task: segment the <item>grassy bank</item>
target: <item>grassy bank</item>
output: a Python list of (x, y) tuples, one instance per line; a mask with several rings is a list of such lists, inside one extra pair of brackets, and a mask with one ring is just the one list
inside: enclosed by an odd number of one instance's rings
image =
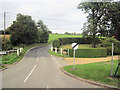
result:
[[(8, 65), (12, 64), (21, 60), (29, 49), (35, 47), (44, 45), (48, 45), (46, 44), (33, 44), (25, 46), (22, 52), (22, 54), (21, 52), (19, 57), (18, 57), (16, 52), (5, 55), (2, 55), (2, 67), (0, 68), (4, 68)], [(18, 48), (18, 47), (17, 46), (17, 48)]]
[[(77, 68), (77, 70), (70, 70), (74, 67), (72, 65), (68, 66), (65, 66), (63, 69), (68, 72), (75, 75), (85, 79), (89, 79), (89, 80), (98, 82), (111, 85), (119, 87), (118, 86), (119, 83), (120, 85), (120, 80), (119, 82), (120, 78), (118, 81), (118, 78), (114, 78), (114, 79), (107, 78), (109, 75), (110, 77), (111, 69), (111, 62), (109, 61), (106, 62), (92, 63), (79, 65), (75, 65), (75, 68)], [(113, 73), (115, 73), (116, 68), (118, 64), (118, 60), (114, 60), (113, 69)], [(120, 68), (119, 69), (120, 71)]]
[(60, 34), (49, 34), (49, 38), (48, 42), (50, 43), (54, 40), (58, 39), (59, 38), (81, 38), (83, 36), (81, 35), (72, 35)]
[(49, 48), (49, 51), (48, 52), (52, 55), (64, 57), (66, 58), (70, 56), (64, 55), (62, 55), (58, 53), (52, 52)]

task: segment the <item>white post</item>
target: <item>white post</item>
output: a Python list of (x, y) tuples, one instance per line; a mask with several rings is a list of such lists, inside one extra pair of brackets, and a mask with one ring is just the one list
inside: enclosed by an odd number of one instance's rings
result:
[(62, 51), (63, 51), (61, 47), (61, 54), (62, 56)]
[(51, 51), (53, 51), (53, 47), (51, 47)]
[(73, 64), (73, 69), (74, 71), (75, 59), (75, 50), (74, 48), (74, 53)]
[(19, 57), (19, 49), (17, 49), (17, 54)]
[(69, 48), (68, 50), (68, 57), (69, 55)]
[(55, 48), (55, 53), (57, 53), (57, 48)]
[(112, 42), (112, 55), (111, 66), (111, 76), (113, 76), (113, 58), (114, 48), (114, 44)]

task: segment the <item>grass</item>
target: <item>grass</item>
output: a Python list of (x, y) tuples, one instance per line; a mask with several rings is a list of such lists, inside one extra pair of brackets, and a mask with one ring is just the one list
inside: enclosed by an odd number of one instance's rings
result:
[(52, 52), (49, 48), (49, 51), (48, 52), (52, 55), (59, 56), (67, 58), (70, 56), (64, 55), (62, 55), (58, 53)]
[[(84, 49), (89, 48), (93, 48), (92, 45), (93, 44), (79, 44), (78, 48), (81, 49), (81, 48)], [(72, 48), (71, 44), (68, 44), (60, 46), (60, 48), (66, 49), (67, 48)], [(104, 47), (97, 46), (97, 48), (102, 48)]]
[(81, 38), (83, 36), (81, 35), (72, 35), (60, 34), (49, 34), (49, 38), (48, 42), (51, 43), (53, 43), (51, 42), (59, 38)]
[[(112, 86), (117, 86), (117, 88), (119, 83), (120, 85), (120, 81), (118, 79), (114, 78), (113, 80), (106, 77), (110, 76), (111, 70), (111, 62), (109, 61), (106, 62), (92, 63), (79, 65), (75, 65), (75, 68), (77, 68), (77, 70), (70, 70), (74, 67), (72, 65), (66, 66), (63, 68), (64, 70), (70, 73), (85, 79), (89, 79), (90, 80), (99, 82), (105, 84), (114, 85)], [(118, 64), (118, 60), (114, 60), (113, 69), (113, 73), (115, 73), (116, 68)], [(120, 71), (120, 68), (119, 69)]]
[(2, 68), (5, 68), (7, 66), (5, 65), (12, 64), (19, 61), (23, 58), (25, 54), (30, 48), (40, 46), (45, 45), (47, 44), (32, 44), (30, 45), (25, 46), (22, 52), (19, 57), (18, 57), (16, 52), (5, 55), (2, 56), (2, 61), (1, 59), (2, 64)]

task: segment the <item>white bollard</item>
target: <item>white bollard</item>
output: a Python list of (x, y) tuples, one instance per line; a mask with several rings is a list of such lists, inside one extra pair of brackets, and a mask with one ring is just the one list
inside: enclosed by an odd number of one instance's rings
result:
[(17, 54), (19, 57), (19, 49), (17, 49)]
[(57, 53), (57, 48), (55, 48), (55, 53)]
[(53, 47), (51, 47), (51, 51), (53, 51)]
[(62, 56), (62, 51), (63, 51), (61, 47), (61, 54)]

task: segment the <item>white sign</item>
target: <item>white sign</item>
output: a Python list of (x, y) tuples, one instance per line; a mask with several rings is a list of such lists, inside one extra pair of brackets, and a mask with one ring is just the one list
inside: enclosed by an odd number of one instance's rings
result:
[(75, 68), (75, 50), (78, 49), (78, 44), (76, 43), (72, 43), (72, 49), (74, 49), (74, 53), (73, 60), (73, 71)]
[(74, 50), (78, 49), (78, 44), (76, 43), (72, 43), (72, 47)]

